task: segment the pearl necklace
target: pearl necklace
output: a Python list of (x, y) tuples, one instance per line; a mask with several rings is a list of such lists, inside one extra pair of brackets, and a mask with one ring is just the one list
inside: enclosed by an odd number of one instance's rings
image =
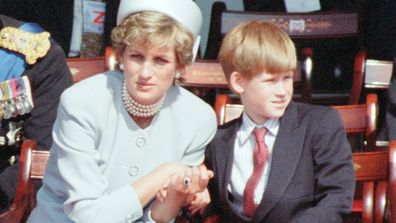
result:
[(130, 114), (137, 117), (151, 117), (155, 115), (160, 109), (164, 101), (166, 94), (166, 92), (162, 97), (162, 98), (153, 104), (149, 105), (143, 105), (137, 102), (131, 98), (127, 90), (125, 80), (123, 81), (122, 94), (123, 103), (129, 114)]

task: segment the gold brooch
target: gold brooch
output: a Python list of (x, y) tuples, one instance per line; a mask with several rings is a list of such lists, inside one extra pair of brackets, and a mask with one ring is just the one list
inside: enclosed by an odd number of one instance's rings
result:
[(43, 32), (35, 34), (30, 32), (24, 31), (17, 28), (11, 27), (6, 27), (0, 30), (0, 47), (16, 52), (23, 54), (27, 63), (31, 65), (35, 63), (38, 58), (44, 57), (47, 53), (50, 47), (50, 39), (49, 41), (50, 34), (47, 32)]

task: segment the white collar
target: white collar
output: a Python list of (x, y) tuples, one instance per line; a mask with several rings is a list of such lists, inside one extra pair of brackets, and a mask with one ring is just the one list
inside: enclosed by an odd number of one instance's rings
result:
[(243, 112), (242, 117), (242, 123), (240, 127), (238, 132), (240, 143), (243, 144), (249, 139), (254, 128), (257, 127), (259, 128), (264, 127), (268, 130), (269, 134), (273, 135), (275, 138), (277, 134), (279, 129), (280, 121), (279, 123), (279, 118), (266, 120), (266, 122), (260, 125), (255, 124), (251, 119), (246, 113), (247, 112)]

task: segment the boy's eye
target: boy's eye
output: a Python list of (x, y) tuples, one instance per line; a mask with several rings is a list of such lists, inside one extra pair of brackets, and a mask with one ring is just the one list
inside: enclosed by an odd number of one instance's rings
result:
[(273, 82), (276, 80), (274, 78), (270, 78), (268, 79), (264, 79), (263, 82)]

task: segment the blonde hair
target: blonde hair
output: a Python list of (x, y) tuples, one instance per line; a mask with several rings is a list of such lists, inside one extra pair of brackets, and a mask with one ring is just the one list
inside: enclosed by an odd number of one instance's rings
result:
[(145, 11), (143, 12), (135, 13), (126, 18), (122, 23), (115, 27), (112, 31), (111, 36), (113, 47), (117, 55), (120, 56), (127, 45), (134, 44), (141, 46), (153, 45), (159, 47), (174, 47), (179, 64), (184, 65), (191, 63), (192, 59), (192, 50), (194, 39), (193, 34), (184, 26), (172, 18), (160, 12)]
[(237, 71), (246, 78), (250, 79), (254, 75), (262, 72), (266, 72), (272, 74), (276, 74), (293, 70), (296, 68), (296, 50), (292, 41), (285, 31), (274, 24), (268, 22), (253, 20), (234, 27), (224, 38), (219, 54), (219, 59), (228, 81), (232, 72)]

